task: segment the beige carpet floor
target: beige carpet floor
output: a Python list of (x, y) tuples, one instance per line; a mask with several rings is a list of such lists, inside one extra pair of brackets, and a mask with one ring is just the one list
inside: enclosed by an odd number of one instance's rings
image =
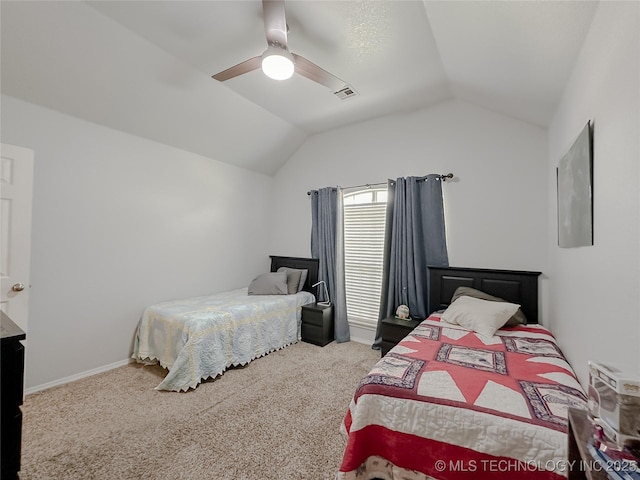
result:
[(84, 379), (27, 396), (23, 408), (23, 442), (21, 479), (219, 479), (252, 480), (285, 479), (318, 480), (333, 479), (339, 467), (345, 443), (339, 428), (357, 384), (379, 358), (379, 353), (366, 345), (351, 342), (340, 344), (334, 342), (323, 348), (305, 343), (298, 343), (254, 361), (244, 367), (234, 368), (186, 393), (160, 392), (154, 389), (166, 372), (162, 368), (132, 364)]

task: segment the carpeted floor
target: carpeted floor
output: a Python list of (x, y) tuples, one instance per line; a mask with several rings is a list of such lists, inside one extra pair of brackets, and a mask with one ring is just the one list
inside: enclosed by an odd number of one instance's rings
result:
[(351, 342), (340, 344), (334, 342), (322, 348), (306, 343), (298, 343), (254, 361), (244, 367), (234, 368), (186, 393), (160, 392), (153, 389), (165, 374), (163, 369), (132, 364), (84, 379), (27, 396), (23, 408), (24, 417), (21, 479), (219, 479), (250, 480), (287, 479), (316, 480), (333, 479), (341, 461), (345, 440), (338, 429), (357, 385), (379, 358), (379, 353), (366, 345)]

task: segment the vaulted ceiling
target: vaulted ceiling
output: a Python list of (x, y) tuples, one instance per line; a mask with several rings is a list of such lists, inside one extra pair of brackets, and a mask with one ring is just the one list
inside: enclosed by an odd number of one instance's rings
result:
[(0, 2), (2, 46), (1, 55), (1, 92), (100, 124), (263, 173), (273, 174), (310, 135), (379, 116), (426, 107), (454, 97), (544, 127), (548, 125), (591, 23), (598, 2), (560, 1), (312, 1), (293, 0), (286, 3), (289, 48), (340, 78), (357, 92), (356, 96), (342, 100), (325, 87), (299, 75), (285, 81), (270, 80), (259, 69), (221, 83), (210, 76), (260, 53), (266, 48), (261, 1), (4, 1)]

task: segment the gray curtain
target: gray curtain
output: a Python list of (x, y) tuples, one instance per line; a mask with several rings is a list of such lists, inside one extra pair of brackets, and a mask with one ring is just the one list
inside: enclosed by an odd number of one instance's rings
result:
[[(342, 192), (336, 188), (329, 187), (311, 191), (312, 226), (311, 237), (311, 257), (319, 259), (319, 280), (325, 281), (333, 307), (334, 319), (334, 335), (337, 342), (345, 342), (350, 340), (349, 328), (347, 320), (344, 269), (342, 206)], [(318, 301), (325, 301), (323, 289), (318, 287)]]
[[(425, 319), (428, 314), (428, 284), (427, 265), (448, 266), (442, 187), (442, 182), (439, 175), (432, 174), (425, 177), (407, 177), (388, 181), (388, 197), (385, 238), (383, 279), (379, 320), (389, 316), (393, 316), (397, 307), (403, 303), (409, 307), (411, 317)], [(373, 348), (379, 348), (381, 342), (379, 321)]]

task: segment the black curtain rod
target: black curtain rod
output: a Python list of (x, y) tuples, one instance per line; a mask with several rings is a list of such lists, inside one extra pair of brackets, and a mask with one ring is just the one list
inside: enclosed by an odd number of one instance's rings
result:
[[(380, 183), (368, 184), (357, 185), (355, 186), (343, 187), (341, 188), (348, 189), (363, 187), (367, 187), (369, 188), (377, 186), (386, 185), (387, 185), (387, 182), (378, 182)], [(455, 176), (452, 172), (447, 174), (440, 174), (439, 173), (438, 178), (442, 179), (443, 182), (446, 182), (447, 179), (451, 179)], [(425, 179), (429, 176), (423, 176), (425, 177), (420, 177), (420, 179)], [(311, 195), (311, 191), (307, 191), (307, 195)]]

